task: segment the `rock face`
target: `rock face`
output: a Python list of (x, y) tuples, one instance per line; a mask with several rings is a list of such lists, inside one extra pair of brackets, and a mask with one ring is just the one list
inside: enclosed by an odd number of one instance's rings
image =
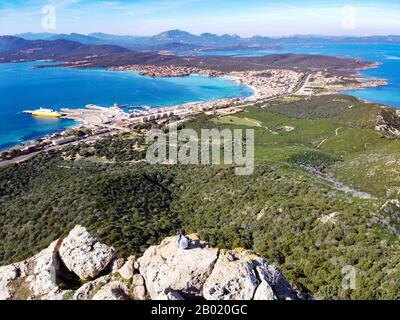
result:
[(204, 297), (208, 300), (251, 300), (259, 284), (255, 270), (251, 260), (242, 254), (232, 251), (222, 252), (210, 276), (207, 280), (204, 286)]
[(375, 130), (379, 131), (383, 133), (388, 133), (397, 138), (400, 138), (400, 110), (396, 110), (389, 108), (383, 107), (380, 115), (377, 116)]
[[(46, 249), (31, 258), (24, 261), (0, 268), (0, 300), (12, 299), (77, 300), (143, 300), (147, 299), (168, 300), (202, 299), (219, 300), (263, 300), (296, 299), (301, 298), (300, 294), (293, 289), (278, 269), (260, 257), (244, 250), (220, 250), (210, 247), (206, 243), (192, 237), (189, 248), (183, 251), (177, 244), (177, 237), (166, 238), (160, 245), (150, 247), (139, 260), (132, 256), (127, 258), (117, 257), (113, 248), (101, 243), (89, 234), (84, 227), (76, 226), (65, 239), (60, 239), (54, 242)], [(77, 289), (82, 280), (87, 281)]]
[(188, 249), (184, 250), (177, 246), (177, 237), (166, 238), (159, 246), (154, 246), (146, 250), (142, 258), (138, 259), (140, 273), (143, 275), (151, 298), (156, 300), (165, 298), (166, 290), (173, 290), (189, 297), (201, 297), (203, 285), (210, 274), (219, 254), (217, 249), (206, 248), (205, 244), (198, 241), (193, 242)]

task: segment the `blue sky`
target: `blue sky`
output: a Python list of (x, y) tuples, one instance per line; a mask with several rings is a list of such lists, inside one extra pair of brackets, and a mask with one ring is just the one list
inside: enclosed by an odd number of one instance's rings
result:
[[(302, 34), (345, 35), (400, 34), (400, 1), (396, 0), (349, 0), (345, 1), (311, 0), (288, 0), (284, 1), (266, 0), (101, 0), (0, 0), (0, 34), (14, 34), (24, 32), (86, 33), (97, 32), (132, 35), (152, 35), (170, 29), (181, 29), (197, 34), (205, 32), (237, 34), (247, 36), (258, 34), (272, 36)], [(41, 11), (45, 5), (52, 5), (55, 9), (55, 29), (44, 28), (42, 23), (45, 16)]]

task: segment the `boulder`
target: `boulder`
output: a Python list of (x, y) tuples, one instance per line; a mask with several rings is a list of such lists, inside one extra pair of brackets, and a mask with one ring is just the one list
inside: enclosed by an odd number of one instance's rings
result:
[(131, 300), (128, 287), (123, 283), (119, 281), (113, 281), (111, 282), (106, 284), (99, 289), (97, 293), (93, 296), (92, 300)]
[(117, 271), (123, 278), (128, 280), (132, 278), (134, 275), (135, 270), (134, 266), (136, 259), (134, 256), (130, 256), (120, 269)]
[(256, 271), (258, 275), (258, 277), (261, 282), (259, 286), (257, 288), (254, 295), (253, 300), (277, 300), (277, 298), (270, 283), (270, 279), (268, 275), (269, 274), (265, 272), (265, 269), (259, 266), (256, 266)]
[(253, 263), (245, 258), (244, 254), (233, 251), (227, 251), (221, 253), (217, 261), (211, 274), (205, 283), (203, 290), (204, 298), (208, 300), (251, 300), (260, 282), (258, 281), (256, 273), (254, 269)]
[(57, 277), (62, 267), (57, 251), (60, 245), (61, 240), (56, 240), (47, 248), (42, 251), (38, 254), (24, 262), (25, 268), (28, 275), (26, 278), (26, 281), (29, 285), (31, 289), (34, 296), (46, 295), (52, 291), (58, 289), (57, 281)]
[(65, 265), (70, 271), (75, 273), (80, 279), (92, 279), (105, 269), (115, 257), (115, 252), (113, 248), (101, 243), (95, 238), (89, 234), (85, 228), (81, 226), (76, 226), (62, 242), (59, 252), (61, 258)]
[(207, 248), (205, 243), (198, 241), (192, 241), (188, 249), (181, 249), (177, 244), (177, 237), (171, 237), (166, 239), (158, 246), (153, 246), (146, 250), (144, 254), (138, 261), (140, 272), (144, 278), (148, 292), (153, 300), (163, 299), (165, 290), (170, 289), (178, 292), (182, 295), (191, 298), (202, 297), (203, 285), (211, 273), (218, 256), (218, 249)]
[(8, 266), (0, 268), (0, 299), (13, 299), (42, 298), (47, 299), (47, 297), (51, 298), (55, 298), (54, 293), (59, 289), (58, 282), (60, 278), (67, 279), (69, 275), (58, 255), (58, 249), (62, 240), (60, 239), (50, 244), (50, 246), (34, 256), (24, 261)]
[(91, 300), (92, 298), (97, 292), (101, 287), (110, 282), (112, 278), (110, 275), (106, 275), (95, 280), (89, 282), (85, 284), (78, 289), (76, 291), (73, 297), (73, 300)]
[[(257, 257), (252, 260), (259, 278), (261, 281), (260, 288), (264, 282), (269, 285), (273, 291), (275, 298), (273, 299), (284, 300), (294, 300), (298, 299), (297, 292), (289, 283), (283, 275), (281, 271), (274, 265), (269, 263), (260, 257)], [(263, 300), (270, 300), (265, 298), (270, 296), (267, 291), (265, 291)], [(260, 292), (257, 297), (260, 297)]]
[(262, 281), (261, 283), (256, 290), (254, 295), (253, 300), (262, 300), (266, 301), (273, 300), (277, 300), (277, 299), (273, 291), (271, 286), (266, 281)]

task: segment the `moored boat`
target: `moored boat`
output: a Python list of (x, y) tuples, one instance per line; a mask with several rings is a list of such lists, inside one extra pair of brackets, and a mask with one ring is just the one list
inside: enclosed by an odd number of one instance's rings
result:
[(49, 109), (41, 108), (40, 109), (34, 110), (27, 110), (22, 113), (31, 114), (32, 116), (41, 117), (52, 117), (59, 118), (63, 115), (53, 109)]

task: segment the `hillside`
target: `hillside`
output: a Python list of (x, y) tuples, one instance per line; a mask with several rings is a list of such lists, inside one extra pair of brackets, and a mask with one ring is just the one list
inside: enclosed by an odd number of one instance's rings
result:
[[(173, 234), (179, 227), (197, 233), (215, 247), (222, 248), (244, 247), (277, 264), (291, 283), (304, 292), (309, 292), (317, 298), (334, 299), (399, 299), (400, 286), (397, 280), (400, 274), (399, 265), (400, 206), (399, 202), (400, 142), (392, 132), (398, 125), (398, 116), (393, 109), (365, 103), (349, 96), (331, 95), (310, 98), (292, 97), (257, 106), (245, 108), (245, 112), (234, 116), (200, 116), (185, 125), (190, 128), (251, 128), (255, 130), (256, 168), (252, 176), (236, 176), (231, 166), (183, 166), (149, 165), (137, 161), (144, 157), (146, 147), (140, 135), (127, 135), (100, 141), (93, 145), (70, 146), (61, 151), (40, 155), (26, 162), (0, 169), (0, 254), (1, 265), (28, 258), (46, 247), (61, 235), (65, 235), (77, 224), (83, 225), (99, 239), (127, 255), (140, 255), (150, 246)], [(344, 290), (342, 286), (342, 268), (351, 266), (357, 269), (357, 287), (353, 290)]]
[(106, 45), (87, 45), (74, 41), (70, 41), (61, 39), (52, 41), (46, 40), (24, 40), (19, 38), (7, 36), (0, 36), (0, 61), (5, 62), (9, 62), (23, 60), (29, 61), (40, 60), (63, 60), (68, 61), (78, 59), (83, 59), (90, 56), (105, 56), (115, 54), (120, 54), (128, 52), (129, 50), (116, 46)]
[(101, 45), (83, 44), (79, 42), (62, 39), (58, 40), (24, 40), (19, 38), (7, 36), (0, 36), (0, 62), (12, 62), (46, 60), (70, 62), (64, 66), (73, 67), (91, 68), (98, 67), (116, 67), (136, 64), (153, 65), (175, 65), (201, 68), (227, 72), (233, 71), (262, 70), (269, 68), (292, 68), (308, 70), (315, 70), (328, 69), (334, 71), (346, 71), (369, 68), (375, 64), (357, 59), (348, 59), (316, 55), (277, 54), (258, 57), (189, 57), (159, 54), (150, 52), (138, 52), (112, 45)]

